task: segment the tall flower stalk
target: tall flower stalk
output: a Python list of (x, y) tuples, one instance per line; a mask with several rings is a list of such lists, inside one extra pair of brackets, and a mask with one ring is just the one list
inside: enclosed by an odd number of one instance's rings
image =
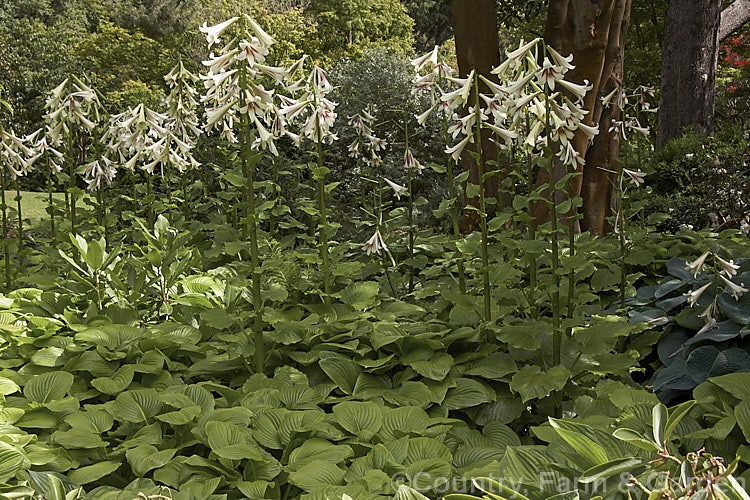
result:
[[(209, 70), (200, 77), (207, 92), (200, 99), (205, 103), (206, 130), (219, 129), (222, 137), (230, 143), (239, 143), (241, 164), (244, 177), (242, 236), (249, 239), (252, 282), (254, 360), (256, 372), (261, 373), (265, 370), (265, 352), (262, 317), (261, 272), (258, 238), (259, 228), (254, 186), (255, 169), (263, 155), (258, 150), (267, 150), (276, 155), (274, 124), (279, 115), (275, 110), (273, 100), (274, 90), (263, 87), (262, 80), (269, 77), (277, 84), (281, 84), (295, 70), (262, 65), (274, 41), (251, 17), (244, 15), (211, 27), (204, 25), (199, 30), (206, 34), (209, 50), (215, 45), (226, 30), (238, 22), (238, 35), (209, 55), (209, 59), (202, 62)], [(236, 125), (239, 129), (238, 137), (233, 133)]]
[(68, 164), (68, 188), (66, 192), (66, 208), (69, 213), (72, 232), (76, 233), (76, 202), (79, 195), (76, 179), (77, 166), (85, 162), (85, 137), (92, 133), (99, 120), (101, 104), (95, 91), (76, 77), (72, 76), (52, 90), (45, 103), (45, 120), (48, 126), (48, 138), (50, 145), (58, 149), (64, 145)]
[[(412, 92), (416, 94), (428, 92), (430, 100), (430, 107), (416, 117), (419, 124), (424, 126), (428, 118), (435, 110), (439, 110), (439, 116), (445, 147), (450, 148), (450, 135), (448, 131), (448, 120), (456, 110), (439, 97), (445, 93), (444, 88), (452, 83), (447, 77), (452, 77), (454, 72), (452, 68), (438, 57), (438, 47), (434, 46), (433, 51), (412, 60), (411, 63), (414, 67), (416, 74), (413, 80), (413, 87)], [(459, 218), (463, 210), (457, 194), (454, 170), (456, 163), (451, 155), (446, 153), (444, 161), (447, 175), (448, 196), (449, 196), (447, 209), (452, 225), (454, 241), (460, 240), (461, 234)], [(465, 264), (459, 248), (456, 246), (458, 283), (461, 294), (466, 294)], [(458, 105), (454, 100), (451, 104)]]

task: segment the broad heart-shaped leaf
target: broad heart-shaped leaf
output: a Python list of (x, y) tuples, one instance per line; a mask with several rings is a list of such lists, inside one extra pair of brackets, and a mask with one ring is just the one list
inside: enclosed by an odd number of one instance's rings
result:
[(124, 365), (119, 368), (115, 374), (110, 377), (104, 377), (96, 378), (91, 381), (91, 385), (96, 389), (103, 393), (113, 395), (117, 394), (125, 390), (129, 386), (133, 379), (134, 373), (133, 365)]
[(738, 424), (742, 431), (745, 437), (746, 441), (750, 440), (750, 400), (742, 400), (734, 409), (734, 414)]
[[(583, 469), (587, 469), (608, 461), (607, 453), (601, 446), (584, 433), (590, 429), (582, 429), (582, 427), (588, 427), (581, 424), (576, 424), (555, 419), (550, 417), (549, 420), (550, 424), (565, 442), (572, 447), (575, 452), (575, 456), (568, 458)], [(613, 455), (617, 451), (613, 449)]]
[(342, 485), (346, 472), (334, 464), (327, 462), (314, 462), (305, 466), (298, 471), (289, 473), (289, 481), (300, 488), (305, 491), (311, 491), (328, 486)]
[(70, 480), (79, 485), (84, 485), (95, 481), (111, 474), (117, 470), (122, 465), (120, 462), (108, 461), (103, 461), (87, 466), (81, 467), (67, 473)]
[(0, 441), (0, 482), (6, 482), (22, 470), (28, 469), (31, 465), (25, 453), (21, 450), (9, 444), (4, 441)]
[(46, 403), (63, 398), (73, 385), (74, 377), (71, 373), (62, 371), (55, 371), (41, 374), (34, 377), (28, 382), (24, 388), (24, 394), (31, 402)]
[(102, 346), (114, 351), (125, 346), (142, 337), (146, 331), (129, 325), (112, 325), (89, 328), (75, 334), (75, 340), (78, 342), (89, 342), (99, 346)]
[(400, 438), (412, 432), (419, 432), (427, 428), (429, 424), (429, 417), (423, 409), (412, 406), (389, 409), (385, 409), (385, 413), (383, 419), (383, 424), (379, 433), (384, 442), (389, 442)]
[(567, 368), (561, 365), (554, 366), (546, 373), (542, 371), (540, 367), (531, 365), (527, 365), (517, 372), (512, 378), (510, 388), (521, 395), (524, 403), (535, 398), (540, 399), (546, 397), (553, 391), (562, 390), (565, 385), (570, 378), (571, 374)]
[(248, 431), (228, 422), (212, 421), (208, 421), (205, 428), (207, 438), (212, 451), (219, 457), (234, 460), (248, 459), (262, 461), (263, 457), (258, 446), (251, 442), (250, 436)]
[(147, 424), (149, 419), (158, 414), (161, 410), (163, 405), (159, 398), (159, 393), (154, 389), (149, 388), (145, 389), (139, 389), (123, 392), (117, 395), (113, 407), (113, 415), (116, 420)]
[(373, 402), (357, 402), (349, 401), (337, 404), (332, 409), (338, 423), (345, 429), (364, 441), (369, 441), (381, 428), (383, 421), (383, 408)]
[(339, 445), (335, 445), (324, 439), (315, 438), (306, 440), (301, 446), (293, 450), (289, 456), (289, 464), (287, 468), (290, 471), (296, 471), (309, 464), (315, 462), (326, 462), (334, 464), (338, 464), (355, 454), (350, 446)]
[(337, 385), (340, 390), (346, 394), (351, 395), (353, 391), (358, 377), (361, 372), (361, 367), (355, 362), (345, 358), (339, 357), (330, 357), (319, 360), (319, 365), (329, 378)]
[(348, 304), (358, 310), (363, 310), (374, 305), (379, 291), (379, 287), (378, 283), (370, 281), (356, 282), (349, 285), (342, 290), (337, 295), (344, 304)]
[(448, 374), (454, 363), (453, 357), (446, 353), (437, 353), (429, 360), (419, 360), (408, 363), (416, 372), (424, 377), (434, 380), (443, 380)]
[(20, 387), (12, 380), (5, 377), (0, 377), (0, 395), (6, 396), (20, 391)]
[(489, 402), (494, 401), (495, 397), (494, 391), (477, 380), (463, 377), (459, 377), (454, 380), (456, 386), (449, 389), (445, 398), (444, 403), (449, 410), (466, 408)]
[(174, 456), (177, 451), (176, 449), (168, 449), (159, 451), (156, 447), (149, 445), (142, 445), (135, 448), (130, 449), (126, 451), (126, 456), (127, 460), (130, 465), (132, 470), (135, 475), (141, 477), (153, 469), (162, 467), (168, 463)]
[(709, 378), (709, 382), (726, 391), (739, 400), (750, 400), (750, 373), (733, 373)]

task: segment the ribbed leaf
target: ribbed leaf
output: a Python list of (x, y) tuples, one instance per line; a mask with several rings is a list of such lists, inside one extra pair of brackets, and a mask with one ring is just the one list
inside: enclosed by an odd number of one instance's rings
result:
[(495, 392), (480, 382), (470, 378), (459, 377), (454, 380), (456, 386), (449, 389), (445, 399), (444, 403), (449, 410), (461, 409), (474, 406), (495, 400)]
[(108, 325), (100, 327), (90, 328), (75, 334), (75, 340), (79, 342), (88, 342), (105, 347), (111, 350), (115, 350), (119, 347), (126, 345), (142, 337), (146, 330), (127, 325)]
[(113, 407), (114, 416), (117, 420), (137, 423), (138, 422), (147, 424), (149, 419), (158, 414), (161, 410), (163, 405), (158, 396), (158, 392), (154, 389), (138, 389), (120, 393), (116, 398)]
[(123, 391), (129, 386), (133, 379), (134, 373), (133, 365), (124, 365), (119, 368), (115, 374), (110, 377), (104, 377), (96, 378), (91, 381), (91, 385), (96, 389), (103, 393), (113, 395), (118, 394)]
[(358, 310), (363, 310), (373, 305), (377, 297), (379, 290), (379, 286), (377, 282), (363, 281), (359, 281), (351, 284), (346, 287), (338, 294), (344, 304), (348, 304)]
[(549, 417), (550, 424), (565, 441), (569, 445), (574, 449), (576, 456), (569, 458), (584, 469), (588, 469), (595, 466), (608, 461), (607, 454), (602, 447), (584, 434), (576, 431), (578, 429), (567, 426), (563, 422)]
[(381, 428), (383, 421), (383, 408), (372, 402), (344, 402), (334, 406), (332, 410), (339, 424), (348, 431), (366, 441), (369, 441)]
[(333, 464), (326, 462), (315, 462), (307, 465), (298, 471), (289, 474), (289, 479), (291, 483), (306, 491), (310, 491), (327, 486), (338, 485), (343, 484), (343, 480), (346, 472)]
[(130, 465), (132, 470), (135, 475), (141, 477), (153, 469), (159, 468), (167, 464), (174, 456), (177, 451), (176, 449), (168, 449), (159, 451), (156, 447), (149, 445), (142, 445), (135, 448), (130, 449), (126, 451), (126, 456), (127, 460)]
[(68, 476), (71, 481), (79, 485), (84, 485), (95, 481), (111, 474), (117, 470), (121, 466), (121, 462), (103, 461), (87, 466), (81, 467), (72, 471), (68, 472)]
[(395, 440), (411, 432), (419, 432), (427, 427), (429, 423), (429, 417), (425, 411), (420, 408), (414, 407), (403, 407), (385, 410), (382, 427), (379, 433), (385, 442)]
[(0, 441), (0, 482), (4, 482), (13, 477), (19, 472), (31, 466), (30, 463), (25, 453), (21, 450), (3, 441)]
[(340, 390), (346, 394), (351, 395), (358, 377), (361, 371), (361, 367), (354, 362), (348, 359), (339, 357), (331, 357), (320, 360), (319, 364), (321, 368), (332, 381), (338, 386)]
[(211, 421), (206, 424), (206, 433), (209, 445), (214, 453), (220, 457), (233, 460), (249, 459), (256, 460), (262, 460), (263, 458), (257, 445), (251, 443), (250, 436), (247, 430), (230, 423), (214, 421)]
[(349, 446), (335, 445), (323, 439), (308, 439), (301, 446), (293, 450), (289, 456), (289, 463), (288, 467), (289, 471), (296, 471), (309, 464), (315, 462), (327, 462), (333, 464), (338, 464), (353, 455), (353, 451)]
[(71, 388), (74, 381), (74, 376), (70, 373), (62, 371), (54, 371), (41, 374), (36, 376), (29, 381), (24, 388), (24, 395), (31, 401), (41, 403), (46, 403), (63, 398)]

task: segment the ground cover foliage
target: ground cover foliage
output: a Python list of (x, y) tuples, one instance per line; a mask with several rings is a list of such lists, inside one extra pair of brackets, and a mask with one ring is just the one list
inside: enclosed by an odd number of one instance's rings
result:
[[(51, 194), (48, 216), (41, 224), (24, 224), (22, 197), (3, 199), (3, 293), (0, 297), (0, 495), (6, 498), (340, 499), (505, 498), (678, 498), (696, 495), (748, 498), (742, 486), (750, 456), (750, 361), (744, 340), (749, 317), (750, 245), (742, 230), (655, 232), (666, 216), (646, 211), (650, 187), (643, 187), (650, 147), (645, 139), (630, 139), (636, 150), (619, 176), (613, 237), (576, 234), (565, 217), (581, 200), (549, 202), (543, 192), (566, 184), (534, 185), (536, 171), (553, 167), (553, 158), (576, 166), (575, 154), (550, 147), (548, 137), (561, 142), (577, 119), (575, 96), (587, 90), (564, 81), (566, 59), (535, 40), (510, 53), (494, 95), (466, 101), (478, 78), (457, 79), (432, 51), (411, 64), (377, 51), (326, 72), (304, 60), (288, 69), (263, 65), (273, 42), (252, 18), (202, 29), (213, 49), (200, 77), (179, 64), (167, 74), (166, 104), (143, 103), (107, 118), (98, 94), (84, 79), (72, 76), (48, 94), (45, 130), (25, 137), (3, 128), (3, 194), (25, 176), (36, 175)], [(505, 157), (483, 166), (489, 178), (508, 160), (511, 172), (497, 193), (487, 193), (457, 168), (462, 148), (485, 130), (507, 145)], [(459, 209), (471, 197), (478, 230), (466, 236), (457, 232)], [(533, 208), (548, 203), (552, 221), (534, 225)], [(356, 94), (332, 76), (344, 81), (364, 78), (373, 84)], [(622, 119), (622, 133), (642, 133), (641, 123)], [(386, 92), (376, 86), (381, 69), (394, 87)], [(474, 108), (462, 117), (442, 110), (469, 105)], [(628, 101), (624, 91), (606, 97), (614, 103)], [(547, 53), (549, 67), (537, 63)]]

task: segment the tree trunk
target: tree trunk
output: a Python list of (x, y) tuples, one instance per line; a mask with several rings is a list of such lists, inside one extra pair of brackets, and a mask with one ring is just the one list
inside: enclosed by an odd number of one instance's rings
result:
[(661, 147), (669, 140), (680, 136), (684, 127), (692, 127), (697, 133), (708, 134), (713, 133), (715, 84), (718, 49), (717, 35), (720, 19), (721, 0), (670, 0), (665, 35), (662, 50), (662, 84), (657, 147)]
[(745, 23), (750, 21), (750, 0), (737, 0), (721, 12), (720, 21), (718, 32), (718, 41), (721, 42)]
[[(495, 76), (490, 73), (491, 69), (500, 64), (497, 18), (495, 8), (495, 0), (452, 0), (452, 18), (455, 36), (456, 53), (460, 76), (465, 78), (473, 69), (489, 79), (496, 80)], [(479, 183), (477, 172), (478, 168), (468, 150), (476, 145), (468, 145), (462, 157), (463, 169), (470, 172), (468, 181), (475, 184)], [(490, 133), (485, 133), (482, 138), (482, 151), (485, 164), (497, 159), (496, 147), (490, 139)], [(474, 211), (466, 211), (463, 219), (462, 230), (468, 232), (478, 227), (478, 220)], [(497, 193), (498, 189), (497, 177), (491, 177), (485, 181), (485, 193)], [(477, 207), (477, 198), (466, 201)], [(468, 102), (473, 105), (474, 100), (473, 93)], [(487, 91), (483, 88), (481, 83), (479, 91)]]
[[(631, 0), (550, 0), (545, 37), (546, 41), (563, 55), (573, 54), (573, 64), (577, 67), (566, 74), (566, 80), (582, 84), (586, 79), (593, 87), (584, 98), (584, 108), (588, 110), (584, 124), (599, 124), (599, 133), (590, 145), (583, 132), (577, 131), (571, 143), (586, 161), (581, 175), (574, 178), (567, 190), (570, 196), (582, 196), (584, 202), (582, 228), (599, 234), (606, 230), (606, 218), (610, 213), (614, 175), (601, 169), (620, 171), (615, 159), (618, 152), (619, 138), (608, 133), (609, 123), (616, 111), (602, 109), (600, 98), (620, 84), (622, 78), (624, 47), (630, 16)], [(542, 223), (549, 218), (546, 204), (539, 204), (536, 211), (537, 223)], [(555, 175), (558, 179), (565, 174), (565, 168), (557, 161)], [(541, 171), (539, 183), (547, 182), (546, 172)], [(556, 199), (563, 195), (558, 193)]]

